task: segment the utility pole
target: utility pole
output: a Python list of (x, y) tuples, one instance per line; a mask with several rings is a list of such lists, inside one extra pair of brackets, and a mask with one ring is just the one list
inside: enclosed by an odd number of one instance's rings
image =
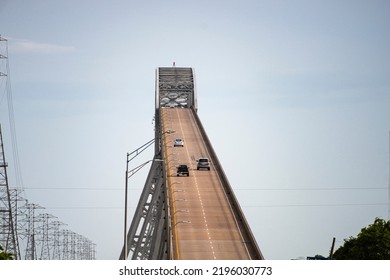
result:
[(331, 249), (330, 252), (329, 259), (332, 259), (333, 257), (335, 242), (336, 238), (334, 236), (332, 243)]

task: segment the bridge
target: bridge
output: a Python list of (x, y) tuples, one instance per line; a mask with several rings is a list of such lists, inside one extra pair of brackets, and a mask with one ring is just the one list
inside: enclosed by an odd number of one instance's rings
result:
[[(119, 259), (186, 260), (241, 260), (264, 259), (237, 199), (201, 122), (197, 114), (197, 99), (195, 77), (193, 68), (171, 67), (161, 67), (156, 69), (155, 102), (155, 138), (132, 153), (127, 155), (127, 163), (154, 142), (155, 155), (138, 204), (129, 229), (125, 226), (124, 243)], [(200, 157), (209, 159), (210, 169), (197, 169), (197, 161)], [(188, 165), (189, 176), (177, 176), (177, 165)], [(184, 145), (179, 147), (174, 146), (174, 142), (178, 137), (184, 141)], [(126, 183), (130, 171), (126, 168)]]

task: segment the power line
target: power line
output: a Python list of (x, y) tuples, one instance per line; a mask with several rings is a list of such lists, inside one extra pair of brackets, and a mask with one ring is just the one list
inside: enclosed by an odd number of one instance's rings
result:
[[(103, 210), (110, 209), (123, 209), (123, 207), (115, 206), (69, 206), (59, 207), (56, 206), (52, 207), (45, 207), (46, 209), (57, 210), (83, 210), (81, 209), (90, 210), (95, 210), (99, 209)], [(134, 207), (128, 207), (131, 208), (136, 208)]]
[[(26, 187), (23, 189), (28, 190), (54, 190), (52, 191), (59, 190), (91, 190), (96, 191), (94, 190), (103, 191), (117, 191), (119, 190), (124, 191), (124, 188), (97, 188), (89, 187), (91, 188), (86, 187), (76, 188), (78, 187), (73, 187), (69, 188), (65, 187), (56, 188), (44, 187), (38, 187), (34, 188)], [(134, 188), (130, 188), (128, 189), (135, 190), (139, 190), (141, 189)]]
[[(57, 228), (54, 234), (52, 225), (48, 219), (55, 216), (46, 213), (40, 214), (35, 211), (45, 208), (33, 203), (28, 203), (28, 200), (22, 197), (19, 193), (24, 192), (24, 188), (18, 150), (12, 92), (10, 78), (10, 70), (8, 56), (8, 48), (7, 39), (2, 38), (0, 34), (0, 106), (5, 98), (7, 99), (9, 124), (13, 154), (13, 163), (15, 170), (16, 188), (12, 189), (8, 189), (8, 184), (2, 181), (7, 181), (6, 168), (8, 165), (5, 160), (3, 146), (2, 136), (0, 130), (0, 142), (1, 146), (0, 157), (0, 194), (0, 204), (5, 197), (8, 201), (7, 208), (1, 207), (0, 228), (0, 242), (6, 233), (5, 250), (12, 252), (15, 259), (22, 259), (22, 250), (25, 254), (25, 259), (37, 259), (38, 255), (37, 252), (40, 252), (40, 259), (49, 259), (53, 256), (50, 251), (55, 248), (55, 258), (64, 259), (58, 252), (60, 246), (65, 246), (60, 244), (61, 239), (65, 243), (65, 235), (61, 235)], [(95, 244), (80, 235), (72, 232), (71, 238), (74, 238), (71, 249), (74, 253), (71, 259), (95, 259)], [(10, 239), (15, 239), (13, 246), (6, 246)], [(75, 250), (76, 246), (83, 249), (80, 253)], [(6, 186), (6, 197), (3, 193), (3, 186)], [(24, 201), (24, 205), (20, 206), (19, 201)], [(54, 240), (52, 234), (56, 235)], [(27, 240), (27, 245), (23, 240)], [(2, 91), (4, 86), (4, 94)], [(58, 220), (54, 222), (60, 223)], [(15, 249), (10, 248), (15, 247)]]
[[(382, 206), (387, 205), (386, 201), (385, 203), (349, 203), (327, 204), (281, 204), (259, 205), (241, 205), (243, 209), (244, 208), (271, 208), (276, 207), (274, 208), (281, 207), (279, 208), (292, 207), (329, 207), (352, 206)], [(87, 210), (94, 210), (99, 209), (103, 210), (110, 209), (123, 209), (123, 207), (113, 206), (66, 206), (62, 207), (55, 206), (51, 207), (45, 207), (45, 209), (66, 210), (78, 210), (82, 209)], [(136, 207), (132, 207), (130, 208), (134, 208)]]
[[(349, 187), (351, 188), (346, 187), (316, 188), (309, 188), (305, 187), (299, 188), (274, 188), (270, 187), (264, 188), (242, 188), (234, 189), (234, 191), (327, 191), (360, 190), (386, 190), (386, 187)], [(54, 190), (52, 191), (59, 190), (87, 190), (96, 191), (94, 190), (101, 191), (122, 191), (124, 188), (105, 188), (83, 187), (29, 187), (25, 187), (24, 190)], [(129, 190), (141, 190), (141, 188), (129, 188)]]
[(5, 51), (4, 49), (5, 54), (1, 54), (1, 58), (5, 60), (5, 69), (4, 73), (0, 71), (1, 75), (5, 77), (5, 91), (7, 99), (8, 111), (8, 115), (10, 127), (10, 132), (13, 151), (14, 164), (16, 181), (17, 186), (23, 190), (23, 183), (21, 167), (19, 157), (16, 130), (13, 102), (12, 88), (11, 85), (10, 71), (8, 51), (8, 40), (0, 36), (0, 42), (3, 42), (5, 45)]
[(339, 187), (325, 188), (309, 188), (305, 187), (303, 188), (248, 188), (234, 189), (235, 191), (239, 191), (243, 190), (248, 191), (328, 191), (357, 190), (384, 190), (388, 188), (380, 187), (353, 187), (347, 188), (349, 187), (345, 187), (337, 188)]
[(340, 204), (295, 204), (275, 205), (260, 205), (244, 206), (241, 207), (245, 208), (258, 208), (277, 207), (324, 207), (331, 207), (350, 206), (383, 206), (388, 204), (386, 203), (342, 203)]

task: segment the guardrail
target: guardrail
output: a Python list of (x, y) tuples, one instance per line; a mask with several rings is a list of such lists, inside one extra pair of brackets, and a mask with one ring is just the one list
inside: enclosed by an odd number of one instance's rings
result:
[(243, 212), (235, 195), (231, 186), (214, 150), (211, 143), (201, 122), (194, 108), (192, 108), (192, 112), (204, 140), (207, 146), (210, 156), (210, 158), (213, 163), (215, 170), (219, 173), (222, 184), (226, 195), (231, 205), (232, 210), (237, 222), (247, 247), (251, 259), (256, 260), (263, 260), (264, 258), (258, 246), (254, 236), (251, 230)]

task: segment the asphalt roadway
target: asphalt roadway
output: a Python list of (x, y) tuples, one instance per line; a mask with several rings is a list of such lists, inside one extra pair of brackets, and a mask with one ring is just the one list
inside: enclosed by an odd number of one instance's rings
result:
[[(165, 161), (168, 178), (168, 193), (171, 218), (173, 255), (175, 259), (194, 260), (245, 260), (250, 258), (246, 245), (234, 216), (218, 173), (211, 162), (209, 171), (205, 169), (197, 170), (197, 164), (196, 160), (202, 157), (210, 158), (208, 150), (194, 117), (192, 109), (182, 108), (161, 108), (161, 119), (163, 126), (163, 131), (174, 130), (175, 134), (163, 134), (163, 144), (165, 148)], [(186, 164), (189, 168), (189, 176), (176, 176), (176, 167), (180, 164)], [(184, 147), (174, 147), (174, 141), (177, 137), (184, 140)]]

